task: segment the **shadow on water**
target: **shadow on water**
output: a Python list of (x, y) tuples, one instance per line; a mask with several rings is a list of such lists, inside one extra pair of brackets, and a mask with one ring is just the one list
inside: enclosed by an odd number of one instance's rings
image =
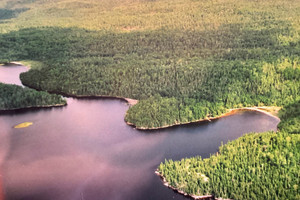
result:
[[(154, 134), (162, 133), (164, 132), (175, 131), (179, 129), (186, 128), (184, 129), (189, 129), (193, 130), (193, 129), (201, 127), (203, 128), (207, 128), (208, 125), (212, 123), (217, 121), (219, 119), (216, 119), (209, 121), (193, 122), (186, 124), (180, 124), (169, 127), (168, 127), (161, 129), (144, 130), (136, 129), (140, 134), (147, 134), (145, 135)], [(133, 127), (135, 129), (132, 125), (131, 127)]]
[(41, 111), (53, 111), (54, 109), (58, 111), (58, 110), (62, 110), (65, 108), (63, 107), (32, 107), (30, 108), (23, 108), (12, 110), (0, 110), (0, 115), (4, 115), (2, 116), (9, 115), (7, 116), (15, 115), (19, 115), (29, 113), (37, 113)]

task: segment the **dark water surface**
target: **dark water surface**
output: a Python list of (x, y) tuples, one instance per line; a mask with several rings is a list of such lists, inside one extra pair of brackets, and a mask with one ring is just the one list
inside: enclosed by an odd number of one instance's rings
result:
[[(11, 200), (124, 200), (137, 200), (186, 199), (185, 197), (174, 192), (163, 185), (159, 177), (154, 174), (156, 167), (165, 159), (178, 159), (198, 155), (206, 157), (217, 151), (222, 141), (232, 140), (246, 133), (256, 131), (276, 130), (278, 120), (263, 114), (252, 112), (239, 113), (213, 122), (184, 126), (156, 131), (138, 131), (124, 123), (124, 115), (129, 106), (121, 100), (93, 99), (78, 99), (68, 98), (68, 106), (62, 108), (38, 109), (0, 115), (0, 159), (2, 183), (6, 199)], [(33, 122), (32, 126), (22, 129), (14, 129), (13, 126), (26, 121)], [(4, 71), (0, 68), (0, 77), (4, 77)]]

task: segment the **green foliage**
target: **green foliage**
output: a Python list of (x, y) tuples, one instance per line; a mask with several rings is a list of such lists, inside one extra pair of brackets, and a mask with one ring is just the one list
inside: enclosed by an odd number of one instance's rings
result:
[(146, 123), (147, 127), (145, 128), (155, 128), (162, 127), (175, 124), (191, 122), (210, 117), (215, 117), (225, 112), (225, 108), (223, 107), (223, 103), (211, 103), (205, 100), (199, 101), (189, 98), (177, 99), (173, 97), (171, 98), (163, 98), (159, 96), (155, 96), (149, 98), (145, 100), (141, 100), (138, 104), (134, 106), (129, 109), (125, 118), (125, 121), (132, 123), (136, 126), (143, 129)]
[[(224, 0), (206, 1), (184, 0), (157, 0), (153, 1), (141, 0), (55, 0), (0, 0), (0, 8), (12, 9), (25, 7), (31, 9), (6, 24), (0, 24), (0, 32), (4, 32), (31, 27), (51, 26), (68, 27), (78, 27), (93, 30), (107, 30), (117, 32), (126, 32), (150, 30), (157, 30), (161, 28), (183, 30), (214, 30), (225, 24), (247, 24), (254, 21), (253, 30), (257, 24), (261, 25), (274, 20), (288, 20), (292, 23), (297, 25), (299, 16), (299, 0), (293, 0), (284, 1), (280, 0), (266, 0), (258, 2), (246, 0)], [(288, 41), (283, 38), (282, 42)]]
[[(299, 96), (300, 80), (299, 54), (300, 50), (299, 24), (292, 19), (299, 17), (299, 3), (292, 1), (284, 3), (280, 1), (264, 1), (263, 6), (247, 1), (214, 2), (173, 0), (171, 4), (169, 1), (110, 1), (104, 0), (100, 3), (94, 0), (82, 1), (63, 1), (57, 0), (60, 4), (54, 4), (44, 1), (41, 5), (38, 1), (25, 0), (21, 1), (7, 1), (3, 7), (10, 10), (24, 8), (30, 9), (17, 18), (8, 23), (13, 26), (22, 22), (24, 29), (3, 27), (7, 30), (0, 34), (0, 61), (5, 62), (20, 60), (32, 60), (41, 64), (41, 66), (21, 75), (21, 79), (24, 84), (37, 89), (73, 95), (99, 95), (120, 96), (143, 100), (127, 112), (126, 120), (141, 127), (157, 127), (192, 121), (221, 114), (226, 109), (246, 106), (271, 105), (282, 106), (294, 101)], [(67, 28), (71, 26), (82, 27), (82, 23), (91, 26), (90, 30), (81, 28)], [(45, 20), (47, 24), (57, 22), (58, 27), (43, 27)], [(101, 19), (92, 13), (102, 12)], [(33, 21), (33, 13), (41, 15)], [(128, 13), (128, 9), (134, 13), (134, 19)], [(146, 13), (148, 21), (144, 21), (145, 15), (141, 13)], [(32, 20), (23, 21), (22, 16)], [(177, 21), (172, 20), (176, 16)], [(156, 95), (163, 98), (155, 98)]]
[[(259, 31), (245, 30), (239, 25), (222, 26), (218, 31), (187, 32), (183, 31), (162, 30), (126, 33), (119, 33), (91, 31), (74, 28), (51, 28), (25, 29), (0, 35), (0, 50), (4, 53), (0, 56), (0, 60), (32, 60), (43, 62), (43, 68), (33, 69), (20, 76), (25, 85), (38, 89), (74, 95), (101, 95), (120, 96), (138, 99), (145, 99), (157, 95), (166, 98), (174, 98), (190, 110), (196, 110), (195, 104), (207, 101), (213, 105), (222, 104), (221, 109), (216, 112), (221, 113), (224, 109), (244, 106), (271, 105), (276, 105), (280, 106), (293, 101), (299, 94), (300, 84), (299, 80), (300, 69), (298, 59), (299, 42), (294, 45), (282, 46), (277, 40), (275, 35), (284, 33), (288, 35), (293, 32), (288, 25), (282, 24), (271, 32), (264, 29)], [(142, 127), (151, 127), (155, 124), (180, 123), (185, 122), (189, 119), (198, 119), (198, 114), (192, 111), (193, 116), (181, 117), (150, 111), (151, 107), (142, 105), (146, 112), (152, 112), (152, 119), (160, 119), (159, 123), (148, 120), (143, 120)], [(128, 120), (132, 123), (141, 122), (141, 117), (137, 113), (129, 112)], [(174, 113), (180, 113), (184, 111), (183, 107), (178, 106)], [(195, 99), (190, 104), (182, 99)], [(248, 37), (256, 37), (249, 44)], [(212, 110), (208, 107), (201, 110)], [(215, 116), (214, 112), (209, 115)]]
[(216, 197), (235, 199), (299, 199), (299, 185), (300, 175), (299, 171), (300, 153), (300, 141), (299, 100), (284, 107), (280, 112), (281, 121), (279, 125), (280, 132), (253, 133), (245, 135), (238, 139), (221, 146), (218, 153), (204, 160), (200, 157), (186, 158), (179, 161), (167, 160), (163, 163), (161, 163), (158, 169), (160, 173), (166, 180), (172, 186), (189, 194), (200, 195), (212, 194)]
[(39, 92), (35, 90), (21, 87), (22, 86), (4, 84), (0, 83), (0, 110), (9, 110), (30, 107), (36, 107), (49, 106), (59, 104), (64, 105), (66, 104), (66, 100), (64, 100), (61, 96), (44, 92), (43, 91)]
[(278, 126), (278, 129), (289, 133), (294, 133), (299, 134), (300, 132), (300, 100), (297, 101), (292, 103), (286, 106), (282, 109), (280, 110), (279, 115), (281, 120)]
[(256, 133), (248, 134), (219, 148), (219, 154), (212, 155), (209, 159), (201, 159), (201, 157), (187, 158), (177, 161), (167, 160), (159, 166), (159, 171), (173, 187), (191, 194), (200, 195), (212, 194), (216, 197), (228, 198), (237, 200), (242, 199), (299, 199), (299, 182), (300, 178), (299, 169), (300, 155), (299, 151), (300, 145), (300, 135), (290, 135), (286, 133), (281, 133), (268, 132), (264, 133)]
[[(280, 130), (299, 134), (299, 111), (300, 65), (299, 66), (300, 47), (299, 26), (300, 5), (298, 0), (266, 0), (262, 1), (236, 0), (197, 1), (189, 0), (61, 0), (49, 1), (45, 0), (2, 0), (0, 4), (2, 19), (0, 25), (0, 63), (21, 60), (32, 60), (39, 66), (20, 76), (24, 84), (37, 89), (76, 95), (101, 95), (120, 96), (140, 99), (139, 103), (129, 109), (125, 121), (147, 128), (172, 125), (219, 115), (228, 108), (263, 105), (287, 106), (282, 112)], [(270, 133), (247, 135), (220, 148), (220, 153), (208, 159), (192, 158), (174, 162), (170, 160), (160, 166), (160, 171), (171, 185), (192, 194), (214, 194), (223, 198), (246, 199), (299, 199), (299, 135), (276, 134)], [(16, 94), (17, 86), (4, 86), (11, 87), (1, 94), (11, 93), (0, 100), (8, 105), (13, 104), (8, 98)], [(14, 13), (17, 9), (27, 9), (20, 15)], [(22, 95), (12, 99), (20, 102), (26, 95)], [(28, 90), (19, 87), (18, 91)]]

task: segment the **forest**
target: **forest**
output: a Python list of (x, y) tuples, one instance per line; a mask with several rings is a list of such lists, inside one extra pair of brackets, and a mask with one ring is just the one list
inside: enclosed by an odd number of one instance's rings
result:
[[(197, 120), (222, 114), (228, 109), (249, 106), (283, 106), (299, 98), (300, 78), (299, 54), (300, 50), (299, 23), (299, 3), (292, 1), (288, 3), (265, 1), (263, 10), (255, 3), (231, 1), (232, 5), (219, 0), (212, 4), (201, 1), (190, 1), (184, 4), (178, 0), (171, 4), (166, 1), (142, 2), (133, 0), (124, 5), (120, 2), (102, 2), (101, 6), (95, 1), (90, 0), (85, 4), (64, 5), (65, 10), (43, 2), (43, 8), (36, 3), (24, 1), (6, 4), (5, 9), (15, 10), (20, 4), (29, 10), (6, 22), (15, 26), (14, 30), (0, 34), (0, 62), (30, 60), (40, 62), (39, 67), (21, 75), (21, 79), (24, 84), (35, 89), (72, 95), (97, 95), (118, 96), (142, 100), (138, 104), (130, 108), (126, 116), (126, 121), (139, 127), (154, 128)], [(72, 25), (61, 23), (63, 10), (67, 13), (93, 12), (101, 7), (110, 18), (120, 13), (122, 22), (114, 27), (106, 28), (106, 23), (96, 17), (90, 20), (91, 28), (84, 27), (85, 18), (79, 19), (72, 15), (66, 20)], [(37, 18), (36, 27), (24, 22), (22, 16), (30, 18), (34, 9), (39, 13), (42, 9), (46, 9), (45, 13), (52, 12), (45, 18)], [(122, 29), (128, 23), (137, 23), (140, 19), (141, 26), (132, 30)], [(45, 26), (40, 19), (56, 21), (60, 26)], [(157, 16), (167, 19), (158, 28), (155, 20)], [(137, 19), (132, 19), (125, 9), (134, 9)], [(142, 12), (155, 14), (145, 21)], [(73, 25), (77, 19), (83, 23)], [(10, 30), (4, 23), (0, 27)], [(175, 22), (171, 20), (174, 16), (179, 20)], [(24, 27), (16, 26), (22, 21)], [(202, 11), (201, 6), (205, 7), (206, 12)], [(189, 19), (186, 10), (190, 10)], [(170, 11), (165, 14), (167, 7)], [(111, 25), (116, 22), (108, 21)], [(219, 16), (222, 10), (223, 15)]]
[[(69, 95), (102, 95), (124, 97), (138, 99), (139, 103), (129, 108), (124, 120), (136, 126), (150, 129), (198, 120), (221, 115), (229, 109), (234, 108), (257, 106), (279, 106), (284, 108), (280, 111), (279, 132), (251, 133), (220, 147), (219, 152), (207, 159), (197, 158), (186, 158), (181, 161), (168, 160), (160, 165), (158, 170), (172, 186), (191, 194), (212, 194), (218, 197), (240, 199), (299, 199), (299, 135), (300, 41), (300, 4), (298, 0), (283, 1), (279, 0), (252, 1), (244, 0), (215, 0), (211, 1), (193, 0), (84, 0), (55, 0), (55, 2), (43, 0), (2, 0), (0, 4), (0, 63), (28, 60), (37, 63), (29, 72), (21, 74), (22, 84), (39, 90)], [(11, 88), (5, 92), (14, 90), (15, 86), (4, 86)]]
[[(294, 40), (284, 45), (278, 41), (277, 35), (292, 35), (297, 33), (290, 25), (272, 21), (268, 26), (279, 23), (278, 27), (271, 30), (262, 27), (259, 31), (244, 30), (240, 25), (233, 25), (225, 26), (216, 31), (199, 32), (169, 31), (161, 30), (145, 32), (121, 33), (103, 33), (75, 28), (38, 28), (24, 29), (0, 35), (0, 50), (10, 49), (0, 56), (0, 61), (7, 62), (14, 60), (34, 60), (42, 63), (40, 69), (33, 69), (21, 75), (21, 80), (25, 85), (36, 89), (72, 95), (98, 95), (119, 96), (143, 100), (129, 110), (126, 119), (130, 123), (143, 127), (153, 128), (198, 119), (204, 116), (214, 116), (223, 112), (227, 109), (247, 106), (272, 105), (281, 106), (293, 101), (299, 96), (300, 81), (299, 48), (299, 39)], [(176, 101), (177, 106), (170, 107), (172, 114), (164, 112), (170, 109), (152, 109), (151, 105), (155, 104), (162, 108), (165, 101)], [(148, 112), (138, 112), (142, 108)]]
[[(14, 18), (6, 20), (0, 25), (4, 30), (0, 36), (0, 63), (15, 61), (30, 60), (40, 62), (39, 67), (21, 75), (22, 84), (36, 89), (70, 95), (97, 95), (118, 96), (142, 100), (138, 104), (130, 108), (126, 116), (126, 121), (139, 127), (153, 128), (192, 121), (222, 114), (228, 109), (249, 106), (283, 106), (299, 98), (300, 78), (299, 54), (300, 50), (299, 23), (299, 3), (292, 1), (288, 3), (265, 1), (263, 10), (259, 5), (246, 1), (239, 2), (232, 0), (225, 4), (222, 0), (211, 3), (200, 1), (189, 1), (184, 3), (179, 0), (175, 0), (170, 3), (164, 0), (143, 2), (134, 0), (124, 2), (112, 1), (99, 2), (92, 0), (65, 5), (64, 1), (56, 5), (45, 2), (38, 4), (39, 1), (22, 1), (3, 2), (5, 9), (13, 10), (22, 8), (27, 10)], [(72, 11), (78, 15), (82, 12), (96, 12), (97, 7), (112, 18), (119, 13), (119, 24), (111, 28), (106, 27), (106, 23), (113, 25), (113, 21), (104, 22), (94, 15), (90, 20), (91, 28), (85, 28), (86, 18), (77, 19), (74, 15), (68, 16)], [(24, 16), (32, 18), (33, 11), (42, 15), (34, 21), (22, 21)], [(139, 28), (126, 29), (126, 23), (140, 23)], [(59, 26), (46, 26), (41, 19), (51, 23), (56, 21)], [(136, 12), (134, 20), (125, 9), (131, 9)], [(157, 17), (165, 19), (158, 28), (156, 21)], [(143, 12), (153, 14), (145, 21)], [(43, 9), (48, 16), (40, 13)], [(76, 20), (82, 23), (74, 25)], [(34, 26), (28, 22), (37, 23)], [(6, 24), (12, 24), (10, 29)], [(174, 17), (179, 20), (173, 22)], [(63, 10), (67, 16), (62, 15)]]
[(300, 133), (300, 101), (298, 100), (297, 102), (289, 104), (281, 109), (279, 113), (279, 118), (280, 116), (281, 121), (278, 126), (278, 130), (279, 129), (282, 131), (292, 133)]
[(21, 109), (19, 108), (37, 107), (41, 107), (57, 105), (66, 105), (66, 100), (61, 97), (61, 96), (54, 94), (50, 94), (46, 92), (42, 91), (37, 91), (33, 89), (28, 88), (24, 88), (20, 86), (0, 83), (0, 111), (10, 110)]
[(279, 125), (280, 131), (276, 133), (275, 132), (253, 133), (247, 134), (220, 147), (218, 152), (209, 158), (203, 159), (201, 157), (185, 158), (180, 161), (167, 160), (159, 166), (158, 171), (166, 180), (170, 185), (189, 194), (202, 195), (213, 194), (216, 198), (219, 197), (233, 199), (284, 199), (295, 200), (300, 198), (300, 190), (299, 186), (300, 182), (300, 174), (299, 170), (300, 156), (299, 150), (300, 148), (300, 139), (299, 122), (300, 102), (298, 101), (286, 107), (281, 112), (281, 121)]

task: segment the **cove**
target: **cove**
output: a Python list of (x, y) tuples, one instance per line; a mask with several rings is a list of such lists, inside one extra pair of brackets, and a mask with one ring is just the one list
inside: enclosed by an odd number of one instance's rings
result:
[[(124, 121), (124, 116), (129, 106), (124, 101), (108, 99), (84, 99), (68, 98), (68, 106), (59, 108), (31, 109), (0, 114), (0, 173), (2, 177), (2, 184), (5, 199), (10, 200), (83, 200), (105, 200), (110, 199), (115, 200), (124, 199), (134, 200), (147, 199), (151, 200), (170, 199), (188, 199), (183, 196), (174, 192), (163, 185), (161, 179), (154, 173), (158, 165), (166, 159), (179, 159), (199, 155), (205, 158), (217, 151), (222, 142), (235, 139), (246, 133), (253, 132), (260, 132), (277, 129), (278, 120), (270, 116), (255, 112), (242, 112), (210, 122), (205, 122), (152, 131), (139, 131), (127, 125)], [(8, 72), (0, 67), (0, 81), (5, 83), (6, 72), (15, 77), (19, 76), (18, 72)], [(13, 129), (15, 125), (26, 121), (33, 122), (33, 125), (23, 129)]]

